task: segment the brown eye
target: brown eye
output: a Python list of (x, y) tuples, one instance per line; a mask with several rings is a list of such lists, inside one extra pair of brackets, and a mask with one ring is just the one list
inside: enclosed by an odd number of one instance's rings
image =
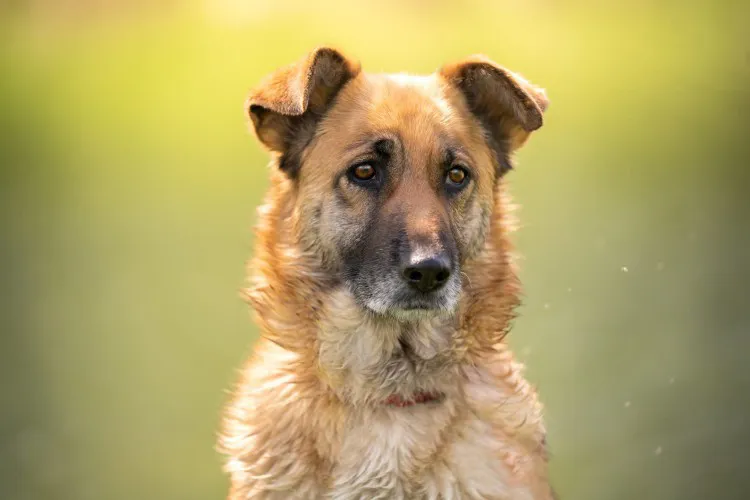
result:
[(353, 169), (352, 174), (357, 180), (364, 181), (372, 179), (375, 175), (376, 172), (374, 167), (369, 164), (362, 164), (357, 166)]
[(466, 170), (460, 167), (453, 167), (448, 171), (447, 176), (447, 181), (455, 186), (459, 186), (463, 184), (467, 178), (467, 174)]

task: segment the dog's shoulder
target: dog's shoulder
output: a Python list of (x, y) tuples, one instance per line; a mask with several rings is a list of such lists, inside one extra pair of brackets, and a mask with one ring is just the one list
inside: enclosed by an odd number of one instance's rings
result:
[(538, 398), (536, 389), (524, 376), (525, 366), (515, 359), (509, 347), (504, 343), (500, 343), (490, 351), (483, 354), (479, 360), (465, 368), (465, 392), (469, 406), (495, 429), (505, 436), (510, 436), (517, 440), (530, 451), (544, 451), (545, 446), (546, 432), (543, 420), (543, 407)]
[[(315, 498), (324, 488), (320, 478), (328, 473), (327, 465), (321, 457), (315, 438), (316, 419), (322, 415), (318, 407), (326, 402), (315, 396), (319, 389), (310, 383), (311, 375), (297, 354), (282, 348), (267, 339), (261, 339), (256, 347), (254, 357), (246, 364), (223, 423), (219, 444), (220, 451), (231, 457), (224, 467), (232, 476), (232, 491), (230, 498), (256, 498), (260, 499)], [(287, 496), (292, 491), (297, 492), (300, 496)]]

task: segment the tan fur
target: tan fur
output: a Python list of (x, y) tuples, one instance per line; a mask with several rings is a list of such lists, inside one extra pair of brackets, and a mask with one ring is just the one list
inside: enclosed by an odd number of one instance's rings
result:
[[(367, 75), (337, 52), (331, 50), (337, 68), (317, 106), (326, 111), (299, 149), (302, 166), (297, 177), (273, 168), (269, 193), (259, 212), (256, 250), (247, 297), (254, 308), (262, 336), (227, 409), (221, 442), (232, 484), (229, 499), (551, 499), (541, 406), (504, 340), (518, 302), (519, 287), (508, 239), (512, 226), (509, 201), (481, 120), (456, 78), (475, 78), (460, 62), (430, 77)], [(430, 238), (440, 224), (456, 224), (463, 263), (455, 309), (444, 313), (380, 317), (362, 309), (338, 275), (341, 256), (331, 242), (343, 224), (352, 235), (368, 230), (357, 223), (373, 208), (363, 193), (342, 185), (335, 203), (332, 187), (340, 167), (334, 159), (356, 156), (356, 146), (371, 133), (398, 135), (405, 152), (403, 179), (389, 194), (377, 217), (389, 217), (389, 210), (407, 207), (409, 233)], [(320, 89), (311, 79), (319, 52), (274, 76), (251, 96), (251, 114), (273, 113), (253, 120), (260, 139), (277, 153), (293, 146), (277, 134), (290, 124), (263, 129), (263, 120), (291, 120), (306, 113), (308, 97)], [(431, 161), (443, 141), (460, 143), (476, 169), (474, 197), (458, 197), (448, 209), (429, 188), (434, 171)], [(513, 152), (540, 123), (546, 99), (531, 85), (521, 88), (523, 101), (503, 97), (489, 113)], [(390, 394), (410, 395), (418, 391), (435, 391), (445, 396), (438, 402), (399, 408), (382, 404)], [(506, 85), (529, 85), (508, 75)], [(290, 73), (297, 91), (286, 91)], [(343, 202), (349, 209), (332, 208)]]

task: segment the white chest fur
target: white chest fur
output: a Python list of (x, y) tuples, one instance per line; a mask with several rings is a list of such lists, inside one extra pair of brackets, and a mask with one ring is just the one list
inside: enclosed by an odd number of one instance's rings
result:
[[(521, 369), (504, 346), (488, 355), (483, 367), (467, 367), (455, 362), (451, 320), (439, 318), (423, 321), (405, 334), (402, 329), (374, 322), (358, 313), (347, 293), (341, 291), (327, 304), (329, 315), (321, 325), (319, 340), (319, 358), (331, 384), (354, 408), (338, 436), (328, 499), (474, 499), (519, 500), (545, 498), (532, 492), (543, 452), (541, 444), (544, 432), (534, 392), (521, 376)], [(435, 390), (446, 395), (445, 401), (400, 408), (376, 405), (391, 393), (412, 394), (419, 390)], [(416, 359), (406, 360), (401, 350), (404, 338)]]
[(353, 499), (497, 499), (530, 500), (534, 498), (530, 489), (515, 477), (512, 460), (513, 449), (492, 426), (473, 413), (457, 412), (450, 401), (442, 403), (400, 408), (383, 408), (374, 414), (362, 415), (347, 429), (334, 472), (332, 490), (327, 497), (338, 500)]

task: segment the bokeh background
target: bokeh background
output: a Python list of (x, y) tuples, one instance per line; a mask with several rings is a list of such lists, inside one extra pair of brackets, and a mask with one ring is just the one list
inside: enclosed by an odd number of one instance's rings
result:
[(335, 44), (362, 61), (365, 70), (426, 72), (472, 53), (484, 53), (547, 88), (552, 102), (544, 125), (519, 156), (518, 168), (509, 177), (524, 227), (515, 237), (521, 253), (527, 297), (510, 338), (546, 402), (554, 481), (563, 499), (750, 499), (750, 299), (750, 6), (746, 1), (644, 1), (333, 1), (213, 0), (164, 3), (132, 0), (0, 1), (0, 319), (0, 498), (16, 500), (222, 499), (227, 486), (214, 445), (220, 410), (257, 333), (239, 293), (252, 244), (251, 226), (267, 180), (267, 157), (249, 133), (242, 106), (248, 89), (272, 69), (297, 59), (318, 44)]

